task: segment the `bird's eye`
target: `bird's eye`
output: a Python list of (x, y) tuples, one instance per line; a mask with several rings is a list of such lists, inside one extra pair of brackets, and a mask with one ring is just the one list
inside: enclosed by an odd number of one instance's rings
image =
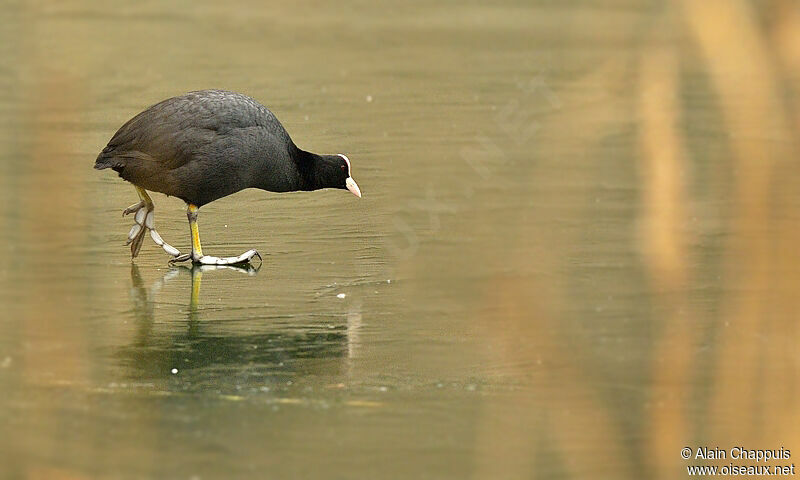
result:
[(345, 171), (346, 167), (345, 165), (340, 165), (341, 170), (344, 171)]

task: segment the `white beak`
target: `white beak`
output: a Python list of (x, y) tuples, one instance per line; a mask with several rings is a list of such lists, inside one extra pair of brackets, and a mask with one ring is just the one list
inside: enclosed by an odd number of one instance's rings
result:
[(360, 190), (358, 186), (354, 180), (353, 181), (352, 177), (348, 177), (345, 182), (346, 188), (357, 197), (361, 198), (362, 195)]

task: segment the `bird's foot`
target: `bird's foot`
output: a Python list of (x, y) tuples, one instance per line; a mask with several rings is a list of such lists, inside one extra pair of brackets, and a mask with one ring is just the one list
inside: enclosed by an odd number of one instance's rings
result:
[(170, 265), (176, 268), (171, 268), (169, 272), (187, 271), (192, 273), (199, 272), (203, 273), (206, 272), (222, 270), (231, 270), (252, 276), (258, 273), (262, 265), (255, 266), (251, 263), (247, 263), (235, 265), (203, 265), (199, 264), (183, 265), (175, 265), (174, 262), (170, 261)]
[(168, 263), (171, 265), (177, 263), (184, 262), (191, 259), (192, 258), (191, 254), (187, 253), (188, 254), (183, 254), (173, 257), (175, 258), (170, 259)]
[(146, 202), (142, 201), (127, 208), (123, 212), (123, 216), (134, 213), (134, 224), (129, 232), (126, 244), (131, 246), (131, 254), (133, 259), (137, 256), (141, 248), (146, 233), (149, 232), (150, 236), (155, 243), (163, 248), (165, 252), (172, 256), (177, 258), (182, 256), (179, 250), (164, 241), (160, 235), (155, 229), (154, 222), (154, 209), (153, 205), (148, 205)]
[(256, 257), (261, 261), (263, 261), (262, 257), (255, 249), (251, 249), (238, 256), (232, 257), (218, 257), (207, 255), (195, 256), (188, 254), (177, 256), (169, 262), (172, 263), (186, 261), (191, 259), (194, 264), (199, 265), (212, 265), (223, 266), (242, 265), (250, 263), (253, 258)]
[(128, 207), (124, 210), (123, 209), (122, 215), (125, 216), (129, 214), (134, 213), (141, 209), (141, 208), (146, 206), (144, 201), (141, 201)]

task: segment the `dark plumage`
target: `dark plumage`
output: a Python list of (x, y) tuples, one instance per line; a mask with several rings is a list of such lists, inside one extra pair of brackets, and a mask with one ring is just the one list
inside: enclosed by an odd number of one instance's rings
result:
[[(350, 175), (350, 162), (345, 155), (318, 155), (299, 149), (273, 113), (250, 97), (237, 93), (219, 90), (202, 90), (167, 99), (150, 107), (127, 122), (119, 129), (96, 159), (94, 169), (112, 168), (124, 179), (135, 185), (142, 201), (126, 209), (124, 213), (134, 213), (142, 231), (154, 228), (144, 223), (153, 210), (152, 202), (145, 191), (150, 190), (181, 198), (193, 209), (196, 220), (196, 209), (208, 203), (246, 188), (257, 188), (273, 192), (282, 192), (328, 188), (348, 189), (360, 198), (360, 191)], [(140, 233), (134, 226), (129, 237), (134, 258), (141, 244)], [(197, 262), (202, 255), (193, 248), (192, 258)], [(140, 220), (139, 210), (146, 207), (145, 212)], [(171, 253), (177, 250), (167, 245), (166, 250)], [(200, 250), (198, 236), (196, 250)]]
[(349, 164), (339, 155), (318, 155), (299, 149), (273, 113), (250, 97), (232, 92), (217, 90), (203, 90), (168, 99), (154, 105), (132, 118), (120, 128), (97, 158), (94, 169), (112, 168), (124, 179), (145, 189), (177, 197), (198, 207), (246, 188), (258, 188), (273, 192), (282, 192), (328, 188), (346, 188), (345, 182), (349, 174)]

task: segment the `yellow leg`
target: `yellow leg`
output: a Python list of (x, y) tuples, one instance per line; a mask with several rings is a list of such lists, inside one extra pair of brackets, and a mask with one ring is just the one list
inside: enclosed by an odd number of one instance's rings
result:
[(174, 260), (175, 262), (188, 260), (191, 258), (194, 264), (211, 265), (237, 265), (249, 262), (252, 258), (256, 256), (261, 260), (261, 257), (256, 250), (252, 249), (236, 257), (226, 257), (220, 258), (203, 254), (197, 221), (199, 207), (193, 204), (187, 204), (187, 214), (189, 221), (192, 240), (192, 253), (178, 256)]
[[(128, 207), (123, 211), (123, 216), (133, 213), (136, 213), (144, 207), (144, 211), (147, 212), (154, 210), (154, 204), (152, 200), (148, 194), (146, 190), (138, 186), (134, 185), (135, 189), (141, 201)], [(139, 223), (143, 223), (144, 218), (142, 218), (136, 222)]]
[(147, 207), (148, 211), (154, 209), (154, 204), (152, 200), (148, 194), (146, 190), (138, 186), (134, 186), (141, 200)]
[(187, 214), (189, 221), (192, 240), (192, 259), (197, 260), (203, 256), (202, 248), (199, 235), (199, 230), (197, 222), (197, 219), (199, 207), (192, 204), (188, 204)]

